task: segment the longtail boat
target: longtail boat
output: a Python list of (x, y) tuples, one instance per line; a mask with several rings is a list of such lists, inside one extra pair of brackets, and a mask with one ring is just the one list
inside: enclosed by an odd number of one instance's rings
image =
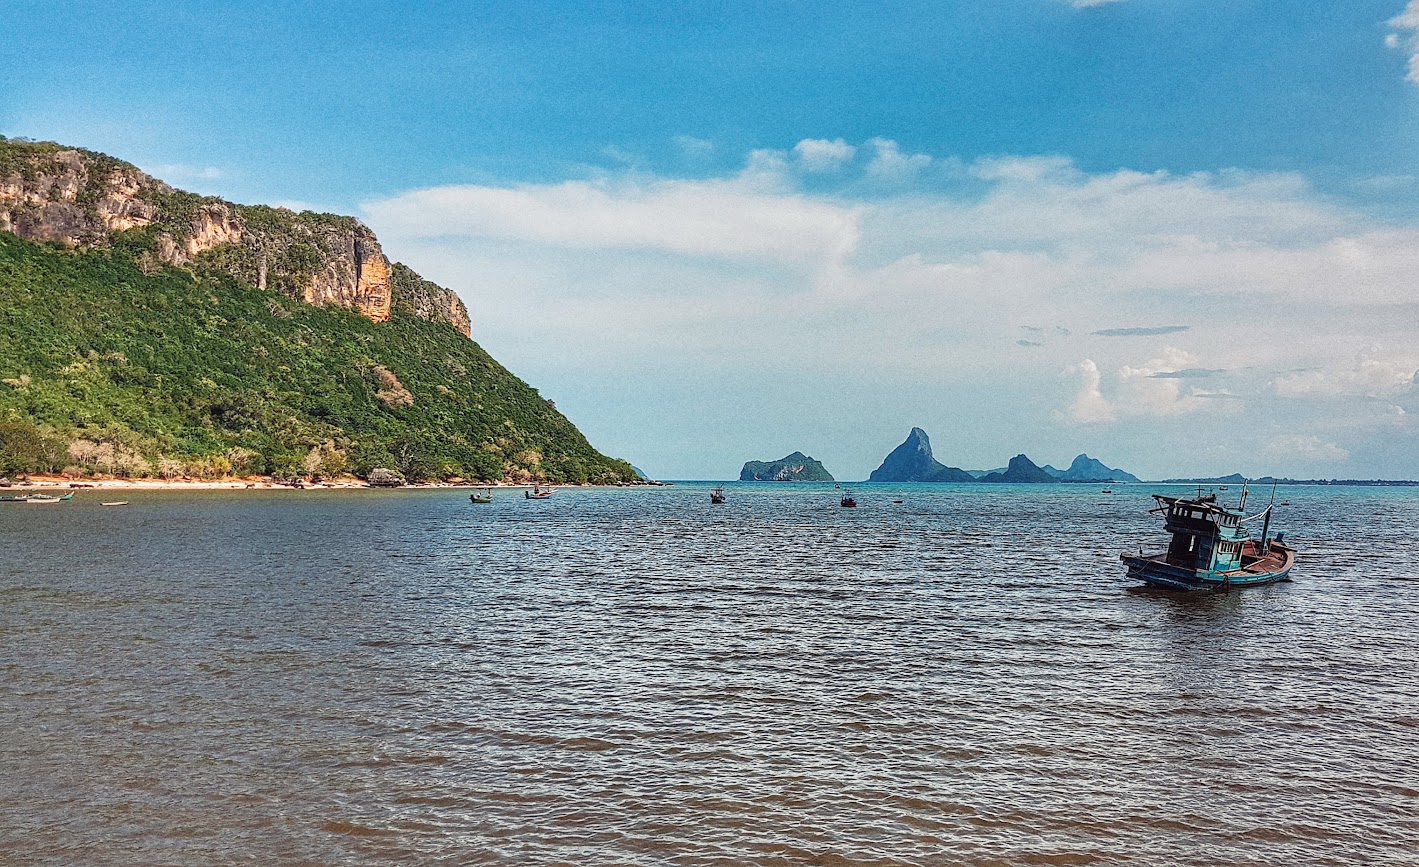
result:
[(483, 489), (470, 494), (469, 498), (471, 503), (478, 504), (488, 504), (492, 502), (492, 496), (491, 489)]
[[(1238, 507), (1233, 509), (1220, 505), (1215, 494), (1199, 495), (1193, 498), (1153, 495), (1158, 505), (1149, 512), (1164, 516), (1164, 530), (1173, 536), (1166, 551), (1156, 553), (1120, 554), (1129, 577), (1157, 587), (1188, 590), (1204, 589), (1225, 590), (1262, 585), (1287, 580), (1295, 561), (1295, 549), (1283, 543), (1284, 533), (1271, 540), (1269, 535), (1274, 498), (1264, 510), (1248, 518), (1244, 513), (1248, 490), (1244, 486)], [(1265, 517), (1259, 540), (1252, 538), (1244, 523)]]
[(542, 499), (549, 498), (554, 494), (554, 489), (550, 488), (543, 488), (540, 486), (536, 486), (530, 491), (524, 491), (525, 499)]
[(74, 495), (72, 491), (61, 496), (56, 496), (39, 493), (30, 495), (24, 499), (25, 502), (33, 504), (54, 503), (71, 500)]
[(724, 488), (721, 486), (711, 490), (710, 495), (710, 500), (711, 504), (724, 504), (726, 501), (726, 496), (724, 492)]

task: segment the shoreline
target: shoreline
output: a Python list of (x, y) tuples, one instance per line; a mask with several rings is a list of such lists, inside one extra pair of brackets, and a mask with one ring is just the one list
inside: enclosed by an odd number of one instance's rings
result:
[(294, 486), (273, 481), (268, 478), (229, 478), (214, 480), (184, 479), (91, 479), (75, 480), (60, 476), (44, 476), (30, 475), (27, 484), (13, 480), (11, 486), (0, 490), (10, 495), (26, 492), (134, 490), (169, 491), (230, 490), (368, 490), (433, 489), (470, 490), (493, 489), (568, 488), (651, 487), (655, 485), (590, 485), (499, 482), (495, 483), (447, 482), (406, 483), (398, 486), (375, 486), (354, 478)]

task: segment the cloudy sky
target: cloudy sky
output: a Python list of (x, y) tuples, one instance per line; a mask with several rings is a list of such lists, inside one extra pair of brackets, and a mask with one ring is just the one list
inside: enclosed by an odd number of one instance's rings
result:
[(429, 3), (123, 3), (8, 0), (0, 56), (14, 73), (0, 80), (0, 132), (82, 145), (122, 156), (180, 186), (235, 199), (357, 214), (377, 231), (388, 254), (464, 296), (478, 341), (566, 412), (599, 447), (664, 478), (733, 478), (742, 462), (805, 450), (841, 478), (863, 478), (914, 425), (926, 428), (942, 461), (970, 468), (998, 467), (1017, 451), (1060, 466), (1082, 451), (1144, 476), (1227, 473), (1419, 479), (1419, 0), (1220, 2), (1216, 0), (990, 0), (883, 3), (724, 2), (715, 4)]

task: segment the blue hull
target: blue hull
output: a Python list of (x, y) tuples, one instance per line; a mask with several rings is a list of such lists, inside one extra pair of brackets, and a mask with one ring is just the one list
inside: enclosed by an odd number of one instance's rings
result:
[(1136, 556), (1125, 554), (1120, 556), (1127, 568), (1127, 576), (1151, 586), (1176, 590), (1227, 590), (1266, 585), (1288, 580), (1294, 560), (1293, 555), (1288, 550), (1273, 569), (1252, 569), (1221, 573), (1203, 572), (1178, 566), (1165, 562), (1159, 557)]

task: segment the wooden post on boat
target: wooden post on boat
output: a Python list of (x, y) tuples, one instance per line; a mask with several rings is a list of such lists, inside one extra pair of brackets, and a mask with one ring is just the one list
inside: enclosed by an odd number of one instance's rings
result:
[(1264, 556), (1268, 553), (1269, 547), (1269, 538), (1268, 540), (1269, 529), (1275, 497), (1277, 482), (1274, 481), (1271, 495), (1271, 499), (1265, 512), (1265, 517), (1258, 551), (1260, 555)]

